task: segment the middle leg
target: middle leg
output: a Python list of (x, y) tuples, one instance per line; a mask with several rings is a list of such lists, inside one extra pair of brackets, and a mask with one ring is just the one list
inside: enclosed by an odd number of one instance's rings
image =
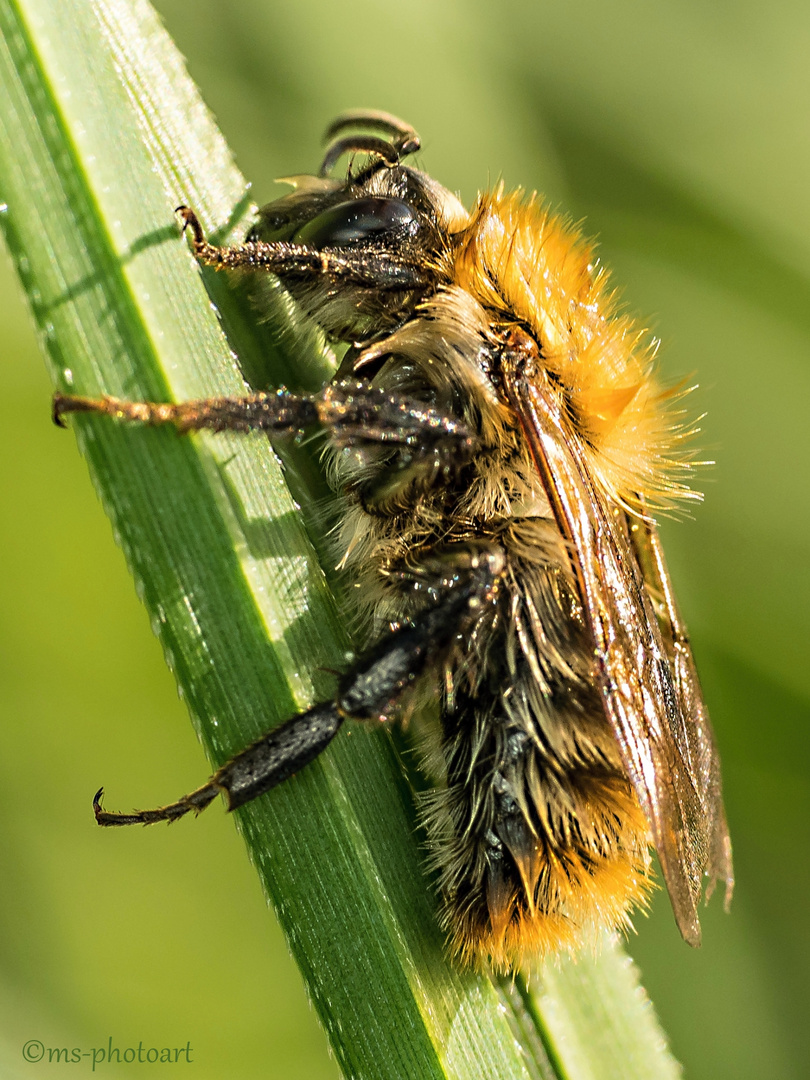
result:
[(69, 413), (94, 413), (149, 425), (172, 425), (182, 432), (201, 430), (246, 432), (259, 431), (277, 435), (299, 434), (318, 424), (325, 427), (335, 447), (389, 446), (393, 449), (405, 449), (413, 457), (440, 454), (467, 462), (475, 450), (474, 438), (461, 421), (417, 400), (359, 382), (346, 381), (329, 384), (316, 395), (297, 395), (282, 389), (239, 397), (221, 397), (176, 403), (131, 402), (108, 396), (100, 398), (55, 394), (53, 400), (53, 418), (56, 425), (63, 426), (62, 417)]

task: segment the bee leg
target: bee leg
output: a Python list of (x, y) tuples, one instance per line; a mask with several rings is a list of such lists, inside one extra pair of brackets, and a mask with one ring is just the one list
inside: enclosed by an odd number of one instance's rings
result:
[(143, 824), (175, 820), (190, 811), (201, 812), (220, 792), (224, 793), (231, 811), (280, 784), (313, 760), (329, 744), (347, 717), (363, 720), (382, 718), (431, 661), (446, 650), (468, 621), (475, 618), (503, 568), (503, 556), (497, 549), (466, 553), (466, 561), (456, 563), (455, 572), (444, 581), (445, 589), (435, 606), (421, 613), (413, 622), (394, 631), (358, 659), (341, 679), (336, 701), (322, 703), (274, 728), (226, 763), (201, 788), (162, 808), (123, 814), (105, 811), (100, 804), (102, 790), (93, 799), (96, 821), (103, 826)]
[(237, 807), (284, 781), (315, 758), (329, 743), (339, 729), (344, 719), (336, 703), (324, 703), (280, 725), (238, 754), (219, 770), (201, 787), (171, 804), (155, 809), (125, 813), (108, 812), (102, 809), (100, 802), (103, 789), (98, 792), (93, 803), (97, 823), (103, 826), (114, 826), (174, 821), (192, 810), (199, 814), (221, 791), (226, 795), (230, 809)]
[(428, 286), (433, 280), (433, 273), (389, 247), (377, 250), (369, 246), (354, 248), (348, 245), (319, 247), (290, 241), (265, 242), (251, 236), (246, 243), (232, 247), (223, 247), (210, 244), (194, 211), (184, 205), (176, 210), (183, 223), (183, 231), (190, 230), (195, 257), (203, 264), (219, 269), (236, 269), (261, 270), (279, 275), (285, 279), (325, 276), (333, 280), (368, 288), (401, 290)]
[(64, 426), (62, 418), (67, 413), (86, 412), (107, 415), (117, 419), (153, 425), (172, 424), (182, 432), (201, 430), (263, 431), (274, 435), (299, 434), (318, 423), (325, 427), (335, 447), (389, 446), (407, 452), (409, 459), (451, 454), (458, 462), (467, 462), (474, 452), (474, 440), (462, 422), (422, 403), (357, 382), (332, 383), (315, 395), (296, 395), (284, 390), (238, 397), (223, 397), (176, 403), (129, 402), (110, 396), (95, 398), (55, 394), (53, 400), (53, 420), (59, 426)]
[(52, 403), (53, 420), (59, 426), (65, 427), (62, 418), (65, 414), (85, 412), (110, 416), (118, 420), (130, 421), (153, 426), (168, 424), (174, 426), (181, 432), (200, 430), (264, 431), (274, 433), (298, 433), (318, 422), (317, 398), (307, 398), (281, 391), (237, 397), (222, 397), (175, 403), (131, 402), (107, 395), (100, 398), (55, 394)]

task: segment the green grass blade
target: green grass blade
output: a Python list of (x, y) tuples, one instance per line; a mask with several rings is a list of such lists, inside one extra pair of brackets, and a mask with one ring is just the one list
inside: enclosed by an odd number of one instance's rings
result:
[(681, 1069), (670, 1054), (652, 1005), (640, 984), (638, 970), (614, 936), (606, 936), (598, 953), (586, 952), (574, 959), (568, 957), (546, 960), (541, 967), (538, 985), (530, 1002), (530, 1009), (547, 1032), (552, 1055), (562, 1075), (579, 1080), (665, 1080), (682, 1076)]
[[(238, 230), (249, 208), (246, 186), (175, 50), (146, 2), (0, 1), (0, 195), (5, 235), (20, 272), (57, 388), (87, 394), (110, 393), (133, 398), (181, 399), (241, 391), (245, 380), (264, 382), (268, 357), (276, 380), (313, 385), (327, 373), (330, 359), (312, 334), (292, 327), (282, 297), (275, 296), (280, 335), (252, 329), (224, 279), (208, 280), (218, 313), (173, 219), (173, 208), (183, 201), (195, 207), (208, 229)], [(356, 726), (300, 776), (237, 814), (249, 849), (347, 1077), (508, 1078), (614, 1076), (616, 1072), (582, 1072), (582, 1049), (593, 1035), (584, 1022), (559, 1026), (554, 1016), (569, 1015), (588, 965), (546, 973), (539, 996), (458, 971), (447, 963), (399, 762), (385, 733)], [(315, 550), (267, 440), (212, 436), (180, 438), (173, 431), (126, 428), (88, 416), (71, 423), (210, 760), (218, 764), (265, 729), (330, 692), (348, 646)], [(666, 1051), (637, 1036), (640, 999), (625, 980), (607, 978), (590, 984), (622, 1022), (591, 1016), (630, 1077), (676, 1075)], [(211, 974), (224, 987), (240, 975), (220, 956)], [(626, 960), (607, 950), (597, 967), (622, 971)], [(240, 373), (230, 348), (236, 343), (243, 363)], [(308, 477), (304, 461), (295, 494)], [(110, 793), (112, 806), (129, 793)]]

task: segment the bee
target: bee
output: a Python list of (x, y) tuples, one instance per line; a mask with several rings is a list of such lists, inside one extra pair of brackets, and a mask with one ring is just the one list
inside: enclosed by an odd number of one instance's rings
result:
[[(697, 909), (704, 880), (725, 882), (728, 902), (734, 879), (717, 752), (687, 636), (661, 549), (653, 513), (691, 497), (683, 420), (654, 374), (654, 348), (628, 316), (618, 313), (606, 274), (577, 230), (521, 191), (482, 193), (471, 211), (427, 174), (402, 162), (421, 145), (411, 126), (382, 111), (350, 111), (332, 122), (319, 174), (294, 177), (292, 192), (262, 208), (243, 245), (214, 247), (189, 207), (178, 211), (200, 264), (274, 275), (331, 340), (348, 345), (334, 380), (314, 395), (273, 392), (164, 405), (55, 395), (54, 418), (82, 410), (181, 430), (260, 431), (279, 436), (324, 430), (328, 471), (341, 504), (340, 565), (353, 586), (366, 647), (340, 679), (336, 696), (281, 724), (226, 763), (199, 789), (159, 809), (118, 815), (93, 802), (98, 823), (107, 826), (168, 821), (204, 808), (221, 791), (233, 810), (283, 782), (325, 750), (346, 719), (400, 719), (428, 700), (438, 705), (428, 760), (437, 781), (422, 806), (449, 944), (460, 962), (511, 970), (533, 954), (573, 947), (599, 927), (624, 927), (649, 893), (654, 846), (681, 934), (693, 946), (701, 942)], [(332, 175), (342, 156), (351, 155), (347, 172)]]

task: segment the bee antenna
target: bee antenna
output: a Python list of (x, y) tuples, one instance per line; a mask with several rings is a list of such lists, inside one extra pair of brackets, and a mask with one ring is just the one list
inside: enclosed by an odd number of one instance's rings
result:
[[(377, 110), (347, 110), (338, 116), (326, 129), (324, 140), (329, 145), (319, 171), (319, 176), (326, 176), (338, 159), (346, 152), (362, 152), (376, 155), (389, 167), (394, 167), (404, 157), (417, 151), (420, 147), (420, 138), (411, 126), (389, 113)], [(392, 137), (390, 142), (375, 136), (356, 133), (336, 140), (336, 135), (347, 129), (358, 127), (369, 128)]]
[(350, 127), (362, 127), (378, 131), (390, 136), (395, 137), (403, 142), (412, 141), (416, 143), (418, 148), (419, 138), (412, 126), (392, 114), (381, 110), (365, 109), (351, 109), (339, 114), (329, 125), (324, 134), (324, 143), (329, 142), (335, 135)]

